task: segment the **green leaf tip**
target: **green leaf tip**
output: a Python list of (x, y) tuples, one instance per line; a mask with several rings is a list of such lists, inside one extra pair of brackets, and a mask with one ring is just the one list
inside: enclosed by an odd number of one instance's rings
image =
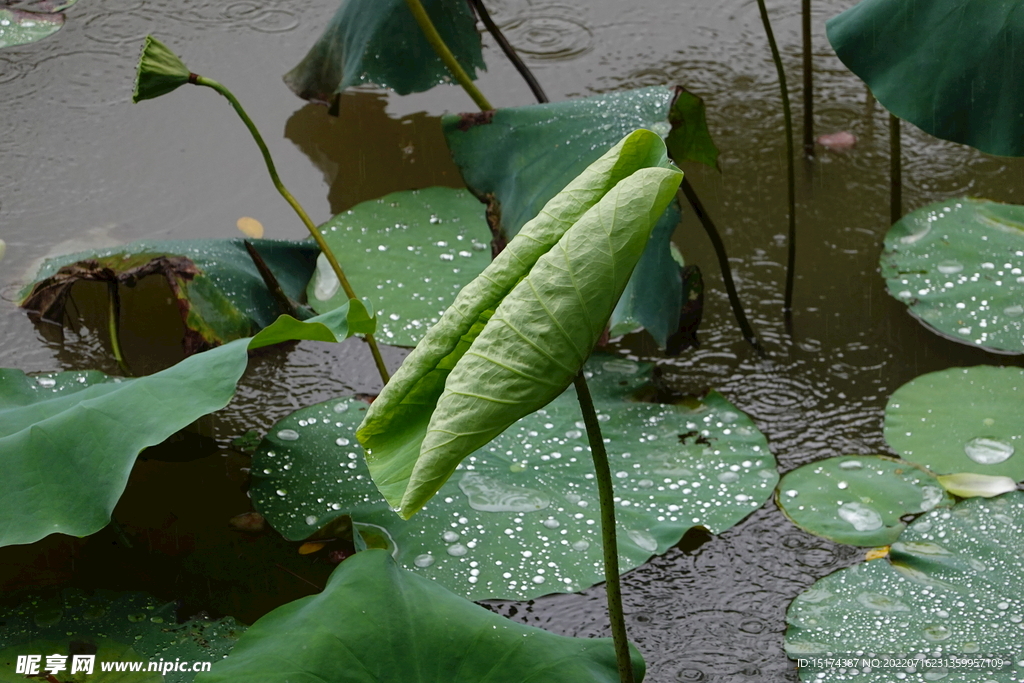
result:
[(669, 114), (669, 121), (672, 127), (665, 141), (673, 160), (678, 163), (690, 161), (702, 163), (719, 171), (718, 161), (719, 152), (710, 134), (706, 119), (706, 107), (702, 98), (690, 92), (681, 86), (677, 86)]
[(156, 98), (168, 93), (189, 82), (190, 71), (178, 56), (165, 45), (150, 34), (145, 40), (137, 69), (133, 98), (134, 104), (144, 100)]
[(520, 418), (542, 408), (566, 389), (594, 348), (647, 243), (653, 228), (676, 192), (683, 176), (668, 160), (663, 140), (650, 130), (633, 131), (564, 188), (525, 226), (482, 274), (462, 289), (454, 302), (421, 341), (370, 408), (356, 435), (366, 450), (370, 472), (386, 500), (407, 519), (434, 495), (465, 457), (486, 444)]

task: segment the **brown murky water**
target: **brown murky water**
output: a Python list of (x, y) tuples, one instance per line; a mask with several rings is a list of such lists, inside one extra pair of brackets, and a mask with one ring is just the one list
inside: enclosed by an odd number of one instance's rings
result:
[[(867, 100), (865, 87), (837, 61), (824, 36), (824, 20), (852, 4), (850, 0), (814, 3), (817, 132), (852, 131), (860, 140), (849, 152), (822, 151), (798, 170), (798, 264), (793, 337), (786, 335), (781, 314), (785, 248), (785, 163), (781, 105), (756, 6), (751, 0), (677, 1), (492, 0), (493, 13), (554, 100), (645, 85), (680, 83), (707, 99), (710, 127), (722, 152), (721, 175), (698, 166), (685, 170), (724, 234), (743, 299), (769, 353), (764, 360), (751, 353), (733, 322), (709, 244), (691, 214), (675, 238), (688, 260), (703, 266), (708, 289), (701, 348), (667, 360), (641, 339), (625, 339), (624, 351), (657, 361), (681, 391), (713, 386), (758, 421), (783, 469), (838, 454), (888, 452), (880, 431), (887, 395), (918, 374), (957, 365), (1020, 363), (963, 347), (927, 332), (885, 293), (876, 262), (888, 221), (888, 158), (886, 114)], [(448, 86), (405, 98), (367, 89), (345, 95), (338, 120), (292, 96), (279, 77), (299, 60), (336, 7), (334, 3), (81, 0), (60, 33), (42, 42), (0, 52), (0, 235), (9, 246), (0, 268), (0, 365), (35, 371), (93, 367), (114, 372), (103, 331), (83, 328), (59, 341), (36, 330), (9, 301), (39, 258), (49, 254), (144, 238), (236, 237), (235, 219), (251, 215), (267, 226), (267, 237), (300, 238), (304, 230), (269, 185), (256, 150), (226, 104), (210, 92), (187, 89), (155, 102), (130, 105), (134, 62), (143, 36), (153, 32), (186, 57), (188, 65), (231, 86), (263, 129), (282, 175), (316, 220), (392, 190), (462, 183), (443, 146), (436, 115), (473, 108), (462, 92)], [(32, 546), (0, 549), (0, 581), (5, 591), (70, 585), (144, 591), (183, 602), (183, 613), (232, 614), (246, 622), (321, 585), (332, 568), (270, 535), (252, 538), (227, 530), (226, 519), (247, 510), (245, 456), (225, 449), (234, 435), (264, 429), (295, 409), (342, 393), (378, 391), (378, 381), (361, 343), (303, 345), (257, 358), (230, 407), (142, 458), (115, 513), (124, 537), (108, 529), (84, 540), (54, 536)], [(770, 503), (718, 538), (692, 531), (677, 548), (625, 576), (625, 597), (632, 637), (646, 655), (650, 682), (797, 680), (782, 648), (785, 608), (815, 579), (858, 560), (862, 552), (796, 530)], [(1024, 162), (993, 158), (904, 127), (905, 208), (964, 194), (1024, 204)], [(491, 606), (512, 618), (570, 635), (606, 635), (602, 587), (579, 594)], [(528, 89), (485, 37), (488, 71), (479, 84), (498, 107), (532, 103)], [(799, 2), (769, 3), (791, 82), (799, 82)], [(172, 330), (157, 332), (141, 308), (126, 311), (128, 351), (140, 354), (147, 338), (177, 338)], [(393, 367), (405, 352), (394, 348), (387, 353)]]

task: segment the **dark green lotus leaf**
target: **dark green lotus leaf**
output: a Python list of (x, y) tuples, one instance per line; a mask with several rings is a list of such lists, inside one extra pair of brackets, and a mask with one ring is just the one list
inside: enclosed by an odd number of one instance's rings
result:
[(811, 533), (842, 543), (860, 546), (883, 546), (893, 543), (906, 527), (901, 517), (928, 511), (938, 506), (951, 506), (954, 501), (931, 473), (912, 464), (883, 456), (839, 456), (807, 464), (785, 474), (779, 484), (777, 501), (781, 509), (794, 524)]
[[(373, 330), (365, 324), (349, 326), (349, 309), (341, 308), (303, 323), (285, 315), (251, 339), (241, 339), (189, 357), (165, 371), (134, 379), (113, 378), (95, 371), (53, 373), (29, 376), (18, 370), (0, 369), (0, 460), (3, 464), (3, 476), (0, 480), (0, 546), (31, 543), (55, 532), (83, 536), (96, 532), (109, 522), (110, 514), (123, 491), (139, 451), (159, 443), (198, 418), (227, 405), (247, 364), (249, 350), (289, 340), (337, 341), (353, 333)], [(357, 301), (353, 320), (365, 317)]]
[(892, 227), (886, 237), (880, 266), (890, 294), (908, 306), (911, 313), (942, 336), (992, 351), (1011, 354), (1024, 354), (1024, 206), (1003, 204), (984, 200), (960, 198), (933, 204), (908, 214)]
[(60, 30), (66, 21), (64, 15), (56, 12), (50, 13), (41, 7), (42, 11), (30, 11), (0, 6), (0, 48), (10, 47), (34, 42), (47, 37)]
[[(501, 237), (502, 243), (514, 237), (526, 222), (538, 214), (544, 205), (625, 134), (637, 128), (647, 128), (661, 136), (670, 135), (669, 111), (674, 91), (659, 86), (546, 104), (502, 109), (492, 112), (443, 117), (443, 125), (450, 149), (468, 187), (491, 206), (492, 227)], [(618, 307), (610, 323), (617, 329), (629, 331), (640, 325), (647, 328), (662, 349), (678, 323), (682, 279), (669, 253), (670, 237), (678, 220), (653, 235), (645, 253), (646, 267), (638, 267), (633, 277), (633, 290), (658, 297), (653, 302), (647, 296), (630, 298), (629, 304)]]
[(1024, 13), (1016, 0), (997, 2), (984, 0), (865, 0), (826, 23), (829, 40), (842, 62), (868, 85), (880, 103), (892, 113), (937, 137), (973, 146), (987, 153), (1008, 156), (1024, 156), (1024, 82), (1020, 77), (1024, 64)]
[[(63, 320), (65, 304), (74, 284), (80, 281), (101, 281), (130, 285), (149, 275), (165, 277), (176, 300), (186, 329), (184, 344), (187, 353), (251, 335), (272, 323), (282, 311), (268, 290), (241, 239), (222, 240), (162, 241), (141, 241), (118, 247), (91, 252), (82, 252), (49, 259), (42, 265), (35, 281), (20, 292), (20, 305), (42, 319), (59, 322)], [(294, 242), (270, 240), (250, 240), (290, 298), (299, 299), (313, 272), (318, 250), (313, 242)]]
[[(450, 73), (424, 37), (404, 0), (344, 0), (323, 33), (301, 63), (284, 76), (285, 83), (301, 98), (327, 103), (346, 88), (364, 83), (389, 88), (403, 95), (427, 90), (451, 79)], [(476, 69), (485, 70), (480, 37), (476, 30), (474, 14), (466, 0), (423, 0), (423, 5), (442, 38), (471, 78), (476, 78)]]
[(885, 413), (884, 435), (889, 445), (906, 460), (920, 464), (941, 475), (969, 472), (997, 476), (1008, 476), (1017, 481), (1024, 479), (1024, 368), (977, 366), (969, 368), (953, 368), (920, 376), (899, 388), (890, 398)]
[(890, 683), (894, 681), (957, 681), (977, 683), (1020, 681), (1024, 667), (1020, 651), (1024, 604), (1024, 493), (1012, 492), (994, 499), (973, 498), (959, 503), (951, 510), (936, 509), (915, 520), (892, 546), (888, 560), (874, 560), (826, 576), (792, 602), (787, 614), (786, 650), (792, 659), (848, 655), (857, 659), (873, 654), (906, 660), (920, 654), (930, 659), (949, 658), (955, 655), (970, 659), (1002, 654), (1007, 666), (998, 670), (991, 666), (947, 667), (922, 664), (913, 670), (883, 665), (851, 676), (850, 667), (802, 667), (800, 673), (802, 681), (829, 683), (854, 680), (869, 683)]
[[(392, 345), (415, 346), (451, 303), (461, 288), (473, 280), (490, 262), (490, 233), (484, 214), (485, 208), (467, 191), (433, 186), (423, 190), (399, 192), (361, 203), (320, 226), (325, 239), (339, 258), (354, 290), (373, 304), (378, 314), (378, 339)], [(323, 312), (348, 302), (338, 280), (326, 259), (321, 256), (307, 290), (308, 301), (317, 312)]]
[[(195, 619), (182, 623), (177, 622), (175, 603), (164, 604), (143, 593), (114, 593), (100, 590), (91, 595), (71, 588), (59, 596), (30, 598), (14, 609), (0, 609), (0, 683), (24, 682), (30, 678), (15, 673), (18, 655), (41, 655), (40, 669), (44, 668), (50, 655), (64, 655), (66, 668), (56, 673), (53, 679), (73, 683), (189, 683), (197, 676), (191, 667), (207, 668), (230, 652), (245, 628), (230, 618), (214, 621)], [(92, 673), (72, 672), (74, 655), (95, 655)], [(126, 661), (126, 671), (102, 672), (102, 664)], [(170, 670), (179, 662), (188, 663), (187, 671)], [(150, 662), (160, 666), (159, 671), (147, 671)], [(132, 666), (141, 667), (139, 672), (130, 672)], [(162, 676), (163, 663), (167, 664), (167, 672)]]
[[(455, 474), (410, 522), (400, 519), (374, 487), (353, 432), (369, 406), (352, 398), (335, 400), (300, 410), (276, 425), (253, 457), (251, 497), (257, 509), (289, 540), (303, 540), (341, 515), (385, 529), (394, 543), (398, 563), (472, 599), (502, 598), (527, 599), (548, 593), (577, 591), (603, 580), (597, 489), (587, 440), (573, 388), (544, 408), (526, 417), (464, 461)], [(615, 480), (621, 568), (626, 571), (673, 546), (692, 526), (703, 526), (716, 533), (733, 526), (768, 499), (778, 478), (772, 453), (751, 421), (717, 393), (679, 405), (635, 402), (633, 397), (650, 390), (651, 367), (601, 354), (587, 364), (589, 383), (602, 423)]]
[[(348, 559), (336, 568), (323, 592), (279, 607), (250, 626), (230, 656), (196, 679), (199, 683), (238, 682), (286, 683), (300, 681), (382, 683), (504, 683), (572, 681), (610, 683), (620, 681), (611, 639), (568, 638), (514, 622), (453, 594), (435, 583), (398, 567), (385, 550), (365, 550)], [(642, 680), (645, 666), (635, 648), (631, 652), (636, 680)]]
[(719, 152), (711, 137), (706, 120), (706, 109), (703, 99), (680, 86), (676, 88), (676, 95), (669, 112), (669, 120), (672, 128), (665, 140), (672, 158), (676, 163), (691, 162), (702, 163), (718, 170), (718, 160)]

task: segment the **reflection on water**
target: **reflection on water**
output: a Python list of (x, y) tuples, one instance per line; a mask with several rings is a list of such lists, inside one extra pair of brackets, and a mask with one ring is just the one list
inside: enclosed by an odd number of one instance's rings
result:
[[(696, 165), (684, 169), (724, 235), (741, 297), (769, 355), (758, 359), (736, 330), (707, 239), (689, 213), (674, 239), (688, 261), (702, 265), (706, 284), (702, 347), (666, 360), (642, 336), (625, 339), (621, 351), (658, 361), (668, 382), (680, 392), (715, 387), (755, 419), (785, 471), (814, 459), (848, 453), (888, 452), (880, 429), (886, 396), (913, 376), (953, 365), (1021, 362), (972, 350), (929, 333), (886, 293), (876, 267), (888, 216), (888, 118), (833, 55), (824, 36), (823, 21), (854, 3), (850, 0), (814, 2), (817, 134), (849, 131), (859, 139), (848, 152), (820, 152), (798, 172), (798, 260), (794, 340), (787, 337), (780, 318), (785, 254), (785, 159), (775, 75), (753, 0), (487, 0), (492, 12), (554, 100), (647, 85), (681, 83), (706, 99), (710, 129), (722, 151), (720, 173)], [(47, 342), (10, 303), (26, 264), (66, 240), (234, 237), (239, 216), (256, 217), (273, 237), (303, 237), (303, 229), (270, 186), (253, 145), (224, 102), (211, 93), (186, 88), (157, 102), (129, 105), (137, 44), (152, 31), (185, 56), (189, 66), (230, 85), (263, 129), (283, 177), (317, 220), (388, 191), (461, 183), (442, 141), (436, 114), (470, 108), (467, 98), (448, 86), (404, 98), (364, 90), (343, 96), (339, 119), (293, 97), (279, 77), (300, 60), (336, 7), (336, 0), (235, 2), (88, 0), (72, 7), (64, 30), (43, 42), (0, 52), (0, 113), (7, 127), (0, 141), (0, 235), (9, 246), (0, 268), (0, 365), (36, 370), (91, 367), (114, 371), (101, 323)], [(331, 566), (315, 556), (303, 557), (274, 536), (242, 537), (227, 527), (229, 517), (247, 510), (245, 456), (225, 451), (189, 462), (142, 461), (116, 514), (136, 548), (125, 550), (107, 530), (89, 539), (49, 539), (28, 548), (0, 550), (0, 582), (4, 587), (72, 584), (146, 590), (166, 599), (183, 598), (190, 613), (203, 609), (249, 619), (324, 582)], [(782, 649), (785, 609), (791, 599), (821, 576), (858, 560), (860, 552), (799, 532), (770, 504), (718, 538), (694, 532), (676, 549), (627, 575), (625, 593), (632, 636), (649, 660), (649, 682), (796, 680)], [(264, 431), (296, 408), (345, 393), (375, 393), (380, 387), (364, 344), (355, 340), (337, 345), (306, 343), (261, 352), (252, 362), (235, 401), (205, 427), (223, 447), (250, 428)], [(904, 125), (904, 199), (907, 210), (960, 193), (1024, 204), (1024, 162), (993, 157), (930, 138)], [(606, 635), (602, 587), (580, 594), (492, 606), (518, 620), (574, 635)], [(487, 71), (479, 85), (501, 107), (533, 102), (526, 88), (485, 36)], [(799, 82), (799, 3), (769, 2), (791, 83)], [(206, 482), (187, 499), (165, 487), (165, 481)], [(140, 310), (135, 333), (141, 346), (151, 323)], [(388, 365), (396, 368), (406, 351), (385, 348)]]

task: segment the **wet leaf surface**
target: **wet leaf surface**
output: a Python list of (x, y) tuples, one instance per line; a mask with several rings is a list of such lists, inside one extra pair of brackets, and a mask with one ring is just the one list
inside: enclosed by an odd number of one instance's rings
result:
[(954, 502), (932, 474), (911, 464), (883, 456), (868, 455), (834, 457), (804, 465), (784, 475), (779, 484), (777, 500), (781, 509), (794, 524), (811, 533), (842, 543), (867, 547), (887, 545), (895, 541), (906, 527), (902, 517), (927, 511), (939, 506), (948, 507)]
[[(247, 680), (274, 682), (313, 680), (329, 683), (348, 681), (401, 681), (411, 683), (518, 683), (522, 681), (587, 681), (613, 683), (619, 680), (611, 639), (569, 638), (513, 622), (445, 590), (439, 585), (399, 567), (384, 550), (366, 550), (339, 564), (323, 593), (280, 606), (250, 627), (230, 656), (196, 679), (201, 683)], [(638, 681), (643, 677), (644, 663), (634, 648), (633, 665)]]
[[(184, 346), (188, 354), (232, 340), (247, 337), (272, 323), (282, 311), (268, 290), (241, 239), (226, 240), (142, 241), (123, 246), (51, 258), (44, 262), (33, 283), (22, 290), (19, 303), (38, 319), (60, 323), (64, 320), (66, 306), (73, 287), (79, 281), (113, 282), (130, 287), (144, 277), (156, 275), (166, 279), (186, 327)], [(280, 283), (284, 292), (293, 299), (299, 299), (313, 271), (318, 250), (313, 243), (266, 240), (250, 240)]]
[[(344, 0), (325, 30), (303, 61), (284, 77), (286, 83), (301, 98), (329, 103), (336, 94), (349, 87), (361, 84), (371, 84), (394, 90), (399, 94), (424, 91), (451, 80), (450, 73), (423, 36), (422, 32), (403, 0)], [(465, 0), (424, 0), (423, 5), (439, 33), (461, 66), (474, 78), (478, 69), (485, 69), (480, 37), (475, 28), (475, 16)]]
[(356, 331), (347, 323), (348, 309), (343, 309), (303, 322), (284, 316), (252, 339), (241, 339), (190, 357), (161, 373), (133, 379), (110, 377), (95, 371), (76, 371), (29, 376), (18, 370), (0, 368), (0, 457), (5, 471), (0, 483), (0, 546), (33, 542), (55, 532), (85, 537), (106, 526), (140, 450), (158, 444), (199, 417), (227, 406), (246, 367), (249, 350), (289, 340), (337, 341)]
[(890, 294), (908, 306), (911, 313), (943, 337), (1001, 353), (1024, 354), (1024, 207), (976, 199), (960, 198), (932, 204), (907, 215), (892, 227), (886, 237), (880, 266)]
[(885, 439), (904, 459), (923, 465), (938, 475), (970, 473), (1010, 477), (1017, 481), (1024, 479), (1024, 368), (977, 366), (969, 368), (953, 368), (923, 375), (902, 386), (891, 396), (885, 411)]
[[(214, 621), (197, 618), (178, 624), (175, 603), (163, 604), (144, 593), (116, 593), (100, 590), (91, 595), (72, 588), (54, 597), (31, 597), (16, 607), (0, 611), (0, 666), (0, 682), (28, 681), (27, 676), (14, 674), (18, 655), (41, 655), (41, 666), (45, 667), (49, 655), (59, 654), (67, 657), (66, 669), (56, 674), (56, 680), (78, 683), (93, 681), (100, 683), (189, 683), (197, 676), (191, 669), (192, 662), (216, 662), (228, 654), (246, 628), (230, 618)], [(100, 671), (102, 662), (141, 662), (144, 672), (134, 673)], [(189, 671), (145, 672), (148, 661), (174, 663), (180, 661), (189, 662)], [(95, 655), (93, 673), (71, 673), (74, 655)]]
[(12, 7), (16, 3), (0, 2), (0, 49), (39, 41), (59, 31), (64, 26), (65, 16), (56, 12), (71, 5), (74, 1), (58, 4), (52, 4), (44, 2), (22, 3)]
[[(483, 114), (467, 114), (444, 117), (443, 125), (450, 149), (468, 187), (492, 206), (489, 212), (492, 228), (505, 241), (512, 239), (527, 221), (536, 216), (543, 206), (581, 172), (630, 131), (643, 127), (665, 137), (672, 129), (668, 119), (673, 91), (660, 86), (552, 103), (501, 109)], [(657, 231), (648, 244), (644, 268), (638, 268), (633, 277), (634, 288), (645, 296), (632, 298), (616, 311), (610, 323), (622, 333), (642, 325), (650, 331), (660, 347), (664, 347), (670, 334), (676, 330), (681, 302), (681, 282), (677, 266), (669, 254), (669, 241), (677, 221), (666, 215), (667, 226)]]
[[(276, 424), (253, 457), (251, 497), (257, 509), (289, 540), (304, 540), (333, 519), (348, 513), (355, 521), (380, 527), (392, 538), (399, 564), (472, 599), (505, 598), (527, 599), (553, 592), (574, 592), (603, 580), (596, 485), (587, 440), (573, 388), (544, 408), (522, 419), (488, 445), (467, 458), (441, 490), (410, 522), (398, 517), (373, 485), (354, 432), (368, 406), (354, 399), (337, 399), (303, 409)], [(740, 521), (767, 501), (778, 479), (774, 459), (762, 435), (747, 417), (716, 393), (679, 405), (633, 402), (638, 393), (650, 390), (651, 367), (608, 356), (595, 356), (588, 365), (590, 386), (606, 438), (618, 497), (619, 549), (623, 572), (674, 546), (689, 528), (702, 525), (717, 534)]]
[(1008, 666), (998, 671), (991, 667), (964, 668), (921, 665), (909, 671), (900, 667), (877, 667), (869, 671), (835, 667), (800, 669), (801, 680), (827, 683), (851, 680), (888, 683), (896, 679), (911, 681), (1020, 681), (1024, 666), (1020, 661), (1021, 625), (1024, 621), (1024, 598), (1020, 558), (1024, 551), (1024, 493), (1014, 492), (992, 499), (969, 499), (950, 509), (935, 509), (913, 522), (891, 548), (889, 561), (877, 560), (844, 569), (819, 580), (792, 603), (787, 614), (786, 649), (791, 658), (866, 653), (908, 659), (920, 654), (935, 659), (958, 655), (968, 658), (1002, 655)]
[[(463, 286), (473, 280), (490, 262), (490, 233), (484, 217), (484, 206), (467, 191), (433, 186), (423, 190), (399, 192), (362, 203), (328, 221), (319, 228), (338, 257), (355, 292), (371, 302), (378, 314), (379, 341), (400, 346), (415, 346), (451, 303)], [(348, 302), (328, 261), (321, 256), (307, 290), (308, 300), (315, 311), (322, 313)]]

